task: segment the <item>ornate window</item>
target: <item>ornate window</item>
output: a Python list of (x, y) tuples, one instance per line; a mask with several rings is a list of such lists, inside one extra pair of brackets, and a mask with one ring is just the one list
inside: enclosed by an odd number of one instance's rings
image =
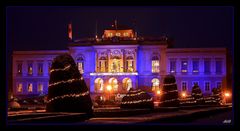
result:
[(107, 61), (106, 57), (101, 57), (99, 60), (100, 73), (101, 72), (106, 72), (107, 70)]
[(175, 73), (176, 71), (176, 61), (174, 60), (170, 60), (170, 73)]
[(32, 83), (28, 83), (28, 84), (27, 88), (28, 92), (33, 92), (33, 84)]
[(193, 69), (192, 67), (193, 71), (192, 69), (193, 73), (198, 73), (199, 71), (199, 61), (198, 60), (194, 60), (192, 61), (192, 65)]
[(127, 72), (133, 72), (134, 70), (134, 65), (133, 67), (134, 63), (134, 60), (132, 56), (128, 56), (126, 59), (127, 61), (126, 62)]
[(22, 83), (18, 83), (17, 86), (17, 92), (22, 92), (23, 90), (23, 84)]
[(33, 64), (32, 63), (28, 63), (28, 75), (32, 75), (33, 73)]
[(83, 56), (79, 56), (77, 59), (77, 66), (80, 73), (81, 74), (85, 73), (84, 72), (84, 60)]
[(205, 85), (205, 91), (208, 91), (206, 92), (210, 91), (210, 82), (205, 82), (204, 87)]
[(123, 90), (125, 91), (129, 91), (130, 88), (132, 88), (132, 80), (129, 78), (124, 78), (122, 82), (123, 82)]
[(115, 78), (110, 78), (109, 81), (109, 83), (114, 92), (117, 92), (118, 90), (118, 80)]
[(160, 82), (159, 79), (155, 78), (153, 79), (152, 80), (152, 91), (160, 90), (159, 89)]
[(216, 87), (218, 88), (222, 88), (222, 82), (216, 82)]
[(216, 72), (217, 74), (221, 74), (222, 72), (222, 60), (216, 60)]
[(182, 83), (182, 91), (186, 91), (187, 89), (187, 83), (188, 82), (184, 81)]
[(96, 80), (95, 78), (94, 86), (95, 84), (94, 88), (95, 86), (95, 91), (98, 92), (102, 92), (103, 90), (104, 84), (103, 79), (99, 78), (97, 78)]
[(184, 73), (188, 72), (188, 68), (187, 70), (188, 66), (188, 61), (186, 60), (182, 60), (181, 63), (181, 72)]
[(211, 73), (210, 72), (211, 63), (209, 62), (211, 62), (210, 59), (205, 59), (204, 62), (204, 73), (209, 74), (207, 73)]
[(38, 75), (42, 75), (43, 73), (43, 63), (38, 63)]
[(17, 74), (20, 75), (22, 74), (22, 62), (17, 62)]
[(159, 58), (157, 56), (153, 56), (152, 59), (152, 73), (158, 73), (159, 71), (159, 66), (160, 66), (159, 62)]
[(43, 91), (43, 83), (38, 83), (38, 92), (42, 93)]

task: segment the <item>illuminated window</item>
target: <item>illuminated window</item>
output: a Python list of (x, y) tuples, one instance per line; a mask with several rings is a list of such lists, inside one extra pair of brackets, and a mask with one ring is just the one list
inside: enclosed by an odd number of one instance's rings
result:
[(205, 91), (210, 91), (210, 82), (205, 82), (204, 86), (205, 84)]
[(133, 72), (133, 68), (134, 70), (133, 66), (134, 64), (133, 57), (129, 56), (128, 58), (127, 56), (126, 68), (127, 66), (127, 72)]
[(129, 34), (125, 32), (125, 33), (122, 34), (126, 37), (127, 36), (129, 36)]
[(114, 92), (118, 91), (118, 82), (116, 78), (110, 78), (109, 81), (109, 83), (112, 88)]
[(112, 72), (120, 72), (120, 59), (118, 59), (114, 58), (112, 61), (111, 68), (112, 66)]
[(44, 84), (40, 83), (38, 85), (38, 92), (43, 92), (43, 85)]
[(20, 74), (18, 75), (22, 74), (22, 63), (17, 63), (17, 74)]
[(159, 89), (160, 81), (156, 78), (155, 78), (153, 79), (152, 80), (152, 91), (160, 90)]
[(102, 92), (103, 90), (104, 84), (103, 79), (99, 78), (95, 79), (95, 84), (94, 82), (95, 86), (95, 91), (98, 92)]
[(23, 84), (22, 83), (18, 83), (17, 86), (17, 92), (22, 92), (23, 90)]
[(116, 33), (116, 36), (121, 36), (121, 33)]
[(33, 92), (33, 84), (32, 83), (28, 83), (28, 88), (27, 86), (28, 92)]
[(28, 75), (32, 75), (33, 73), (33, 65), (34, 64), (30, 63), (28, 65)]
[(222, 61), (221, 60), (217, 60), (216, 63), (216, 72), (217, 74), (221, 74), (222, 72)]
[(186, 73), (187, 71), (188, 65), (188, 61), (185, 60), (181, 62), (181, 71), (182, 73)]
[(108, 33), (107, 35), (108, 37), (112, 37), (114, 35), (112, 33)]
[(170, 62), (170, 73), (175, 73), (176, 71), (176, 61), (172, 60)]
[(99, 60), (100, 73), (101, 72), (106, 72), (107, 70), (107, 61), (106, 57), (101, 57)]
[(42, 75), (43, 73), (43, 63), (38, 63), (38, 75)]
[(211, 65), (210, 60), (206, 59), (205, 61), (204, 59), (204, 73), (210, 73), (210, 67)]
[(198, 73), (199, 71), (199, 62), (200, 61), (196, 60), (191, 61), (194, 63), (192, 63), (193, 69), (194, 74), (195, 73)]
[(159, 64), (160, 66), (159, 62), (159, 58), (156, 56), (155, 55), (152, 59), (152, 73), (158, 73), (159, 71)]
[(216, 82), (216, 87), (218, 88), (222, 88), (222, 82)]
[(81, 56), (77, 58), (77, 66), (80, 73), (81, 74), (85, 73), (84, 72), (84, 61), (83, 56)]
[(182, 91), (186, 91), (187, 89), (187, 82), (182, 82)]
[(132, 88), (132, 80), (129, 78), (124, 78), (123, 81), (123, 90), (125, 91), (129, 91), (130, 88)]

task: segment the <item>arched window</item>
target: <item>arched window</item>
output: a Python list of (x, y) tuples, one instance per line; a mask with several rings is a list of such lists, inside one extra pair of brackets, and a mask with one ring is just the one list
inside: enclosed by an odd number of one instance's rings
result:
[(120, 72), (120, 61), (121, 59), (119, 57), (115, 56), (114, 58), (113, 56), (111, 67), (111, 71), (114, 72)]
[(133, 68), (134, 62), (134, 60), (132, 56), (128, 56), (126, 59), (127, 61), (126, 62), (127, 72), (133, 72), (134, 70), (134, 66)]
[(159, 89), (160, 81), (156, 78), (155, 78), (153, 79), (152, 80), (152, 91), (160, 90)]
[(77, 66), (80, 73), (81, 74), (85, 73), (84, 72), (84, 60), (83, 56), (79, 56), (78, 58), (77, 56)]
[(95, 91), (98, 92), (102, 92), (103, 90), (104, 84), (103, 79), (100, 78), (96, 78), (94, 83)]
[(118, 91), (118, 82), (116, 78), (110, 78), (109, 81), (110, 86), (111, 86), (113, 91), (116, 92)]
[(160, 66), (159, 62), (159, 58), (157, 56), (153, 56), (152, 59), (152, 73), (158, 73), (159, 71), (159, 64)]
[(124, 78), (122, 82), (123, 84), (123, 90), (125, 91), (129, 91), (130, 88), (132, 88), (132, 80), (129, 78)]
[(99, 62), (100, 73), (101, 72), (106, 72), (107, 70), (107, 61), (106, 57), (100, 57)]

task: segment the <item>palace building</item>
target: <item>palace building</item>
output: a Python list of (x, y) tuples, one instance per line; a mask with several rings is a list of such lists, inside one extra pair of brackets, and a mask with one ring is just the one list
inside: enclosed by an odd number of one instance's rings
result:
[[(105, 98), (105, 93), (111, 93), (116, 99), (121, 98), (127, 93), (130, 88), (139, 88), (152, 93), (162, 89), (164, 76), (168, 74), (173, 74), (176, 78), (176, 82), (179, 92), (191, 93), (194, 84), (198, 84), (202, 90), (204, 95), (210, 95), (213, 87), (220, 87), (227, 88), (228, 85), (227, 80), (227, 48), (170, 48), (171, 42), (166, 36), (158, 38), (138, 37), (136, 32), (132, 29), (119, 26), (117, 27), (104, 30), (104, 33), (101, 38), (96, 37), (83, 39), (73, 40), (68, 44), (68, 50), (17, 51), (13, 51), (13, 63), (12, 67), (13, 85), (13, 95), (19, 97), (26, 97), (47, 94), (48, 90), (51, 62), (58, 55), (68, 53), (73, 57), (81, 74), (82, 74), (85, 81), (93, 98), (98, 97)], [(72, 33), (70, 29), (69, 38), (72, 38)]]

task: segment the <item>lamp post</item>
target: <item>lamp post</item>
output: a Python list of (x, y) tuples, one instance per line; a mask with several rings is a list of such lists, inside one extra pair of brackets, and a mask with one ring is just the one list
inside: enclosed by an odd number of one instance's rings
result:
[(227, 105), (227, 101), (228, 99), (231, 95), (229, 92), (225, 92), (224, 95), (225, 102)]

